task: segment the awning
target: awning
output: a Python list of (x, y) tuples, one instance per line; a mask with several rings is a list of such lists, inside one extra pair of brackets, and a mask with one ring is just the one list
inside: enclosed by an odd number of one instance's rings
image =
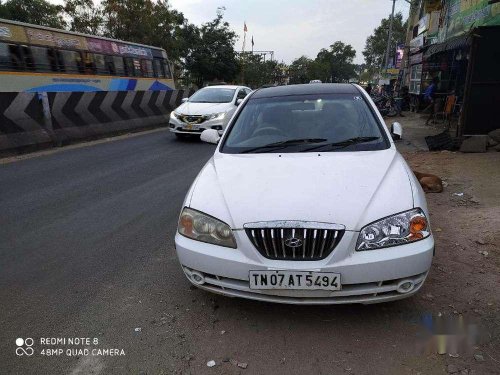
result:
[(453, 50), (470, 46), (472, 42), (472, 35), (468, 34), (464, 35), (451, 38), (445, 42), (437, 44), (430, 45), (426, 50), (424, 54), (424, 59), (428, 59), (431, 56), (437, 53)]

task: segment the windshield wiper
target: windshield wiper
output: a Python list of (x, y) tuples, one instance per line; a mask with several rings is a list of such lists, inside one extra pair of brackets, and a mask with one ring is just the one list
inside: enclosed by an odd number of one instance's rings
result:
[(324, 138), (302, 138), (300, 139), (291, 139), (283, 141), (275, 142), (261, 146), (256, 147), (240, 152), (243, 153), (248, 153), (256, 151), (263, 150), (271, 148), (280, 147), (282, 148), (287, 146), (296, 145), (315, 143), (320, 143), (328, 140)]
[(372, 136), (373, 137), (355, 137), (343, 140), (343, 141), (336, 142), (323, 144), (302, 150), (301, 152), (305, 152), (315, 150), (319, 148), (325, 147), (330, 146), (328, 147), (333, 147), (336, 149), (344, 148), (345, 147), (356, 144), (364, 143), (380, 139), (380, 137), (376, 137)]

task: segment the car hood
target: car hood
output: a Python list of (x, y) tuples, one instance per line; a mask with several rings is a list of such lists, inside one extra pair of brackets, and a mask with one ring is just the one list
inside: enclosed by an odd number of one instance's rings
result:
[(175, 111), (182, 114), (189, 115), (201, 115), (212, 114), (216, 113), (225, 112), (235, 106), (231, 103), (199, 103), (185, 102), (176, 109)]
[(300, 220), (342, 224), (349, 230), (359, 231), (364, 225), (389, 215), (413, 208), (413, 192), (408, 175), (409, 169), (401, 155), (394, 149), (379, 151), (345, 152), (290, 154), (224, 154), (218, 153), (208, 161), (193, 184), (185, 204), (225, 221), (234, 229), (241, 229), (245, 223), (261, 221), (284, 220)]

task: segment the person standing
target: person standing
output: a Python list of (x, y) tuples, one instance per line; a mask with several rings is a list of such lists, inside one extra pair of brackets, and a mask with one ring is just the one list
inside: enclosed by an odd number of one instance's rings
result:
[(438, 83), (439, 85), (439, 79), (438, 77), (434, 77), (431, 84), (427, 87), (424, 93), (424, 102), (428, 106), (424, 109), (424, 113), (425, 112), (429, 111), (430, 114), (426, 122), (426, 125), (428, 125), (430, 121), (433, 117), (435, 112), (435, 104), (436, 106), (435, 99), (435, 95), (437, 88)]

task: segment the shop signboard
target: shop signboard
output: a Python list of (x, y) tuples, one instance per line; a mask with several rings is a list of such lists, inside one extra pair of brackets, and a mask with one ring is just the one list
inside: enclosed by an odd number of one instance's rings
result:
[(410, 52), (417, 52), (422, 47), (424, 43), (424, 39), (423, 35), (420, 35), (410, 41)]
[(6, 41), (26, 43), (27, 41), (26, 34), (24, 28), (21, 26), (5, 24), (6, 23), (0, 23), (0, 40)]
[(395, 61), (395, 65), (394, 63), (395, 68), (401, 68), (403, 58), (404, 50), (404, 44), (398, 44), (396, 50)]
[(450, 0), (450, 6), (448, 7), (447, 18), (447, 28), (446, 39), (463, 33), (467, 31), (472, 27), (500, 25), (500, 2), (493, 3), (489, 0), (464, 1), (462, 0)]
[(439, 28), (440, 11), (435, 11), (431, 13), (430, 14), (429, 29), (427, 35), (428, 37), (437, 35)]
[(419, 35), (428, 30), (429, 26), (429, 18), (430, 20), (429, 14), (426, 14), (419, 20), (418, 25), (418, 33)]
[(424, 4), (424, 8), (426, 13), (430, 13), (435, 11), (439, 11), (442, 7), (442, 1), (440, 0), (426, 0)]

